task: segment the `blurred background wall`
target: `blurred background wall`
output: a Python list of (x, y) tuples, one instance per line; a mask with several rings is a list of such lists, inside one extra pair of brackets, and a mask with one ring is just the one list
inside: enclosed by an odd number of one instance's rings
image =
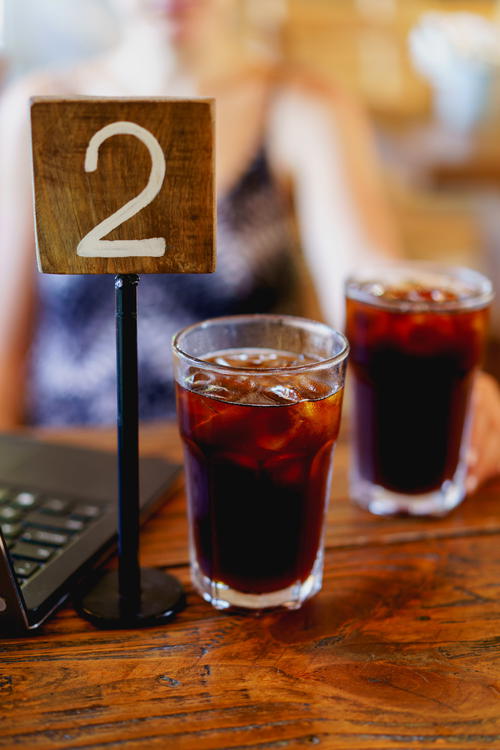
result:
[[(500, 0), (235, 0), (249, 29), (248, 39), (257, 55), (278, 55), (285, 64), (301, 68), (355, 92), (364, 104), (372, 123), (383, 170), (387, 192), (400, 233), (402, 252), (409, 257), (440, 259), (479, 267), (491, 275), (500, 290), (500, 140), (497, 135), (500, 107)], [(100, 52), (116, 42), (120, 32), (106, 0), (0, 0), (0, 75), (4, 81), (39, 66), (67, 63)], [(500, 304), (495, 305), (492, 327), (500, 340)]]
[(0, 0), (0, 17), (3, 21), (3, 29), (0, 33), (4, 54), (9, 64), (8, 73), (10, 78), (47, 65), (64, 65), (95, 54), (105, 49), (116, 41), (117, 37), (116, 25), (106, 0)]
[[(234, 0), (235, 4), (241, 5), (248, 22), (264, 26), (283, 16), (282, 53), (286, 61), (314, 71), (328, 79), (338, 81), (362, 95), (371, 109), (382, 117), (388, 114), (410, 117), (420, 116), (428, 110), (430, 99), (429, 86), (415, 70), (409, 54), (408, 34), (426, 11), (437, 11), (450, 13), (467, 11), (491, 20), (500, 18), (500, 0)], [(119, 33), (108, 0), (0, 0), (0, 48), (9, 61), (12, 76), (43, 65), (73, 61), (99, 52), (115, 42)]]

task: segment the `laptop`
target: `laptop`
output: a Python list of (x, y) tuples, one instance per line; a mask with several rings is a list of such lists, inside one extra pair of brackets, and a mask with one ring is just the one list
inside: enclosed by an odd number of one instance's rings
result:
[[(117, 454), (43, 442), (34, 438), (0, 433), (0, 636), (10, 634), (25, 634), (38, 628), (49, 616), (114, 549), (117, 535)], [(140, 458), (140, 493), (141, 523), (163, 503), (182, 467), (160, 458)]]

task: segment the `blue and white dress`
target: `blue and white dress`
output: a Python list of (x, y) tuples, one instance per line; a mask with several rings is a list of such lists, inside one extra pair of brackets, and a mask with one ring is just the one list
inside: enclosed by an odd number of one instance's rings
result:
[[(140, 415), (143, 420), (173, 416), (175, 409), (170, 343), (172, 336), (178, 329), (204, 318), (247, 312), (264, 312), (277, 308), (288, 295), (293, 279), (291, 256), (292, 236), (288, 207), (270, 171), (265, 153), (262, 149), (234, 188), (220, 200), (218, 207), (217, 271), (213, 274), (142, 275), (138, 288), (138, 327)], [(112, 424), (116, 419), (116, 365), (114, 299), (114, 277), (110, 275), (40, 275), (38, 279), (39, 309), (30, 360), (28, 404), (28, 421), (33, 424), (60, 425), (83, 424)]]

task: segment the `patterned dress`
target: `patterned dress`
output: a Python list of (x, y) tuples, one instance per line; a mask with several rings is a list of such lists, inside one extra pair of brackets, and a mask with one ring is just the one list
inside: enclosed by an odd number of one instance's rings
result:
[[(153, 419), (173, 416), (175, 409), (170, 342), (173, 334), (180, 328), (204, 318), (247, 312), (265, 312), (279, 307), (288, 295), (293, 279), (291, 256), (292, 239), (288, 209), (270, 171), (265, 152), (261, 150), (236, 186), (221, 199), (218, 206), (217, 271), (213, 274), (142, 275), (138, 287), (138, 330), (140, 419)], [(38, 276), (39, 310), (31, 355), (28, 402), (28, 420), (35, 425), (110, 424), (116, 420), (116, 363), (114, 301), (114, 277), (110, 275), (43, 275)]]

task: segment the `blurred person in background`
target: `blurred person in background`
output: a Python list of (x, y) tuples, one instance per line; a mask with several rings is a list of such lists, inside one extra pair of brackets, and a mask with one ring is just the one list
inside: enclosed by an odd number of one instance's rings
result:
[[(212, 96), (216, 98), (216, 148), (218, 211), (218, 268), (214, 275), (144, 275), (139, 286), (140, 409), (143, 420), (174, 414), (169, 338), (176, 329), (203, 318), (242, 312), (290, 311), (293, 297), (304, 293), (306, 268), (310, 271), (320, 308), (317, 313), (308, 305), (301, 311), (342, 326), (343, 282), (349, 269), (378, 257), (398, 255), (395, 233), (385, 202), (368, 124), (359, 106), (342, 91), (318, 83), (271, 62), (248, 58), (242, 43), (241, 4), (236, 0), (111, 0), (123, 24), (122, 42), (110, 53), (61, 73), (39, 73), (21, 81), (6, 93), (0, 115), (0, 291), (4, 307), (0, 322), (0, 427), (8, 428), (25, 421), (44, 424), (113, 423), (116, 414), (113, 291), (112, 277), (39, 275), (35, 271), (27, 106), (28, 97), (35, 94), (114, 96)], [(475, 425), (475, 456), (481, 479), (500, 470), (500, 402), (494, 382), (482, 380), (476, 397), (483, 416)], [(485, 436), (490, 435), (487, 466), (479, 463)], [(305, 263), (295, 254), (294, 224)]]

